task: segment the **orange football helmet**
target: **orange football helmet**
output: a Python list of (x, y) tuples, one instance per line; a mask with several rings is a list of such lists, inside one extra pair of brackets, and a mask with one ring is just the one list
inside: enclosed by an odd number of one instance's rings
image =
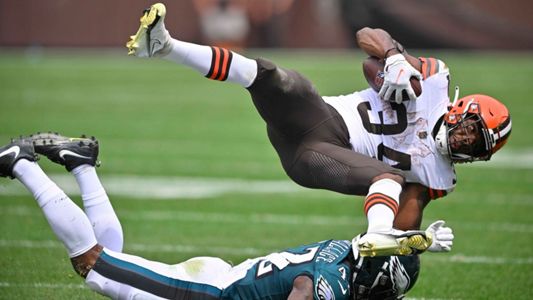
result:
[[(474, 94), (462, 98), (454, 102), (449, 111), (444, 117), (442, 129), (436, 137), (437, 146), (442, 153), (447, 153), (453, 162), (468, 162), (484, 160), (489, 160), (493, 154), (505, 145), (510, 135), (512, 126), (511, 118), (508, 110), (505, 105), (490, 96), (478, 94)], [(465, 136), (471, 135), (473, 131), (477, 136), (472, 140), (466, 139), (460, 147), (453, 147), (452, 143), (455, 139), (454, 135)]]

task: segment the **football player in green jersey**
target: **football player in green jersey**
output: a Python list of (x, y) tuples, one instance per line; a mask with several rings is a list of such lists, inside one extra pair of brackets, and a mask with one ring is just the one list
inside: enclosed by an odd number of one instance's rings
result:
[[(83, 277), (92, 290), (114, 299), (351, 299), (400, 299), (416, 282), (420, 266), (418, 255), (369, 257), (361, 255), (356, 246), (361, 235), (351, 240), (329, 240), (292, 248), (245, 261), (235, 267), (216, 257), (197, 257), (175, 265), (170, 265), (119, 252), (123, 247), (122, 230), (94, 168), (98, 163), (98, 141), (94, 138), (68, 138), (55, 133), (47, 133), (14, 140), (0, 149), (0, 176), (18, 179), (32, 194), (41, 208), (53, 231), (66, 248), (76, 272)], [(36, 162), (36, 153), (64, 166), (75, 176), (80, 187), (86, 212), (81, 210), (43, 171)], [(451, 249), (453, 240), (451, 230), (443, 225), (443, 221), (437, 221), (426, 230), (426, 235), (432, 238), (432, 247)], [(100, 214), (112, 214), (114, 218), (98, 219), (88, 214), (88, 206), (99, 209)]]

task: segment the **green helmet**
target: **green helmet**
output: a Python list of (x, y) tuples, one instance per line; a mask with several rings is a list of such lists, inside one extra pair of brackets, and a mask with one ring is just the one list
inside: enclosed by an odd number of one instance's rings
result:
[(413, 287), (418, 277), (420, 266), (420, 260), (418, 255), (400, 256), (362, 257), (354, 250), (352, 270), (353, 270), (351, 289), (351, 298), (356, 300), (367, 299), (378, 299), (382, 300), (387, 299), (402, 299), (407, 291)]

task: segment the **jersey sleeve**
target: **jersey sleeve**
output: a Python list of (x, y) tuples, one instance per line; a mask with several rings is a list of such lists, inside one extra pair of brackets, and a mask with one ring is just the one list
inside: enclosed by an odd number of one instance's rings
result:
[(444, 197), (445, 196), (449, 193), (448, 192), (447, 190), (434, 189), (428, 188), (428, 195), (430, 200), (433, 200)]
[(419, 57), (419, 61), (421, 62), (421, 70), (422, 76), (424, 80), (436, 74), (443, 73), (448, 74), (449, 72), (448, 68), (444, 62), (438, 59), (434, 58)]
[(349, 299), (350, 292), (349, 273), (350, 272), (348, 268), (342, 265), (338, 265), (334, 268), (324, 269), (314, 274), (314, 299), (319, 300), (336, 300)]

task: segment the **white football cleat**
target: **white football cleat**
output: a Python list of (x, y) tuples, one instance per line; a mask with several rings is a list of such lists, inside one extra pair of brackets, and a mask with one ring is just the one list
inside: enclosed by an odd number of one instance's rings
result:
[(357, 245), (352, 245), (357, 247), (360, 255), (373, 257), (376, 256), (405, 255), (418, 254), (424, 252), (432, 243), (432, 236), (427, 235), (425, 231), (412, 230), (408, 231), (393, 230), (385, 233), (375, 232), (367, 233), (357, 240)]
[(136, 34), (130, 37), (130, 41), (127, 42), (126, 46), (128, 49), (128, 55), (133, 55), (139, 57), (146, 57), (161, 56), (167, 54), (170, 50), (171, 47), (170, 42), (171, 37), (165, 27), (164, 20), (166, 13), (166, 8), (164, 4), (160, 3), (156, 3), (144, 11), (143, 15), (140, 19), (140, 26)]

